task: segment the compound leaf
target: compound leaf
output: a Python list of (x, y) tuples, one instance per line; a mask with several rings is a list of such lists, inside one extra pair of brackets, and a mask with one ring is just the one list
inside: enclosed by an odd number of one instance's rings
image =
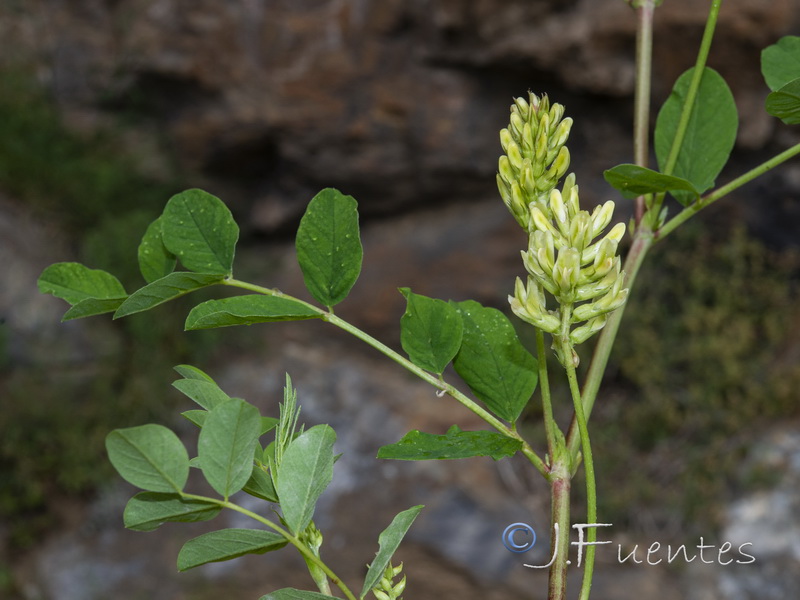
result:
[(123, 519), (126, 528), (138, 531), (151, 531), (156, 529), (165, 522), (195, 522), (211, 520), (221, 511), (221, 507), (216, 504), (201, 500), (184, 498), (178, 494), (170, 493), (140, 492), (129, 500), (124, 510)]
[(112, 431), (106, 438), (106, 447), (111, 463), (123, 478), (130, 483), (147, 491), (168, 493), (181, 492), (188, 478), (189, 468), (188, 453), (177, 435), (162, 425), (148, 424), (140, 426)]
[(454, 304), (461, 314), (464, 328), (461, 347), (453, 363), (456, 371), (469, 386), (478, 398), (497, 416), (510, 422), (516, 420), (534, 392), (538, 380), (537, 361), (521, 344), (510, 321), (498, 310), (482, 306), (477, 302), (469, 300)]
[(463, 330), (460, 314), (456, 308), (444, 301), (412, 293), (409, 288), (399, 288), (407, 301), (406, 311), (401, 319), (401, 345), (413, 363), (422, 368), (441, 375), (446, 366), (454, 357), (460, 348)]
[(296, 238), (296, 252), (306, 286), (314, 298), (325, 306), (330, 307), (345, 299), (360, 274), (363, 252), (360, 239), (357, 206), (355, 199), (329, 187), (321, 191), (310, 202), (299, 226)]
[(187, 269), (200, 273), (212, 273), (225, 276), (231, 276), (236, 243), (238, 239), (239, 229), (230, 211), (220, 199), (199, 189), (190, 189), (174, 196), (169, 200), (160, 219), (163, 243), (168, 252), (176, 256)]
[(462, 431), (457, 425), (453, 425), (445, 435), (434, 435), (414, 430), (408, 433), (397, 443), (385, 446), (379, 449), (377, 457), (381, 459), (410, 460), (433, 460), (466, 458), (480, 456), (490, 456), (495, 460), (514, 455), (522, 446), (522, 442), (503, 435), (498, 432), (484, 431)]
[(205, 534), (186, 542), (180, 550), (177, 561), (179, 571), (184, 571), (204, 564), (229, 560), (248, 554), (261, 554), (279, 549), (287, 544), (287, 540), (277, 533), (259, 530), (247, 529), (225, 529)]

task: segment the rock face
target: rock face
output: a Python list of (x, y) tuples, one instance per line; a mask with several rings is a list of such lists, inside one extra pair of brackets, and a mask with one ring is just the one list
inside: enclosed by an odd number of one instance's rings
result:
[[(358, 198), (366, 214), (395, 212), (405, 207), (464, 201), (493, 193), (493, 176), (498, 149), (497, 132), (507, 121), (506, 104), (529, 88), (563, 102), (577, 122), (572, 143), (574, 165), (586, 190), (599, 184), (598, 175), (580, 177), (582, 170), (594, 174), (631, 156), (627, 136), (634, 72), (635, 18), (623, 0), (381, 0), (239, 0), (221, 3), (210, 0), (89, 0), (81, 3), (44, 0), (21, 9), (2, 8), (3, 36), (15, 50), (7, 59), (31, 62), (68, 112), (85, 125), (119, 112), (138, 115), (143, 128), (161, 136), (193, 179), (241, 204), (255, 228), (271, 231), (296, 218), (305, 203), (320, 187), (336, 186)], [(754, 0), (731, 0), (723, 9), (710, 62), (728, 79), (743, 113), (739, 146), (757, 150), (769, 142), (773, 125), (760, 108), (766, 91), (758, 71), (759, 50), (791, 30), (797, 20), (797, 0), (776, 0), (767, 8)], [(692, 64), (708, 7), (693, 0), (670, 0), (657, 10), (653, 101), (661, 103), (675, 78)]]

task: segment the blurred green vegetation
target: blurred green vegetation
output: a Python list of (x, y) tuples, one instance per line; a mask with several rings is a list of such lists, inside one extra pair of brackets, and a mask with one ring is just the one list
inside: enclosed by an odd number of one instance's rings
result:
[[(0, 562), (9, 551), (30, 546), (58, 521), (69, 498), (80, 498), (90, 494), (113, 474), (104, 454), (104, 438), (110, 429), (170, 417), (179, 395), (170, 393), (171, 367), (177, 363), (201, 360), (212, 351), (214, 335), (185, 334), (180, 327), (188, 304), (178, 301), (142, 318), (135, 317), (112, 323), (101, 317), (82, 325), (92, 348), (39, 348), (40, 356), (27, 356), (15, 365), (6, 350), (9, 323), (0, 326), (0, 482)], [(182, 188), (178, 172), (168, 169), (164, 181), (141, 174), (136, 151), (125, 147), (122, 126), (90, 134), (73, 132), (64, 125), (54, 104), (29, 76), (21, 72), (0, 72), (0, 189), (35, 212), (61, 223), (76, 241), (77, 259), (92, 267), (106, 269), (119, 276), (129, 290), (143, 285), (136, 262), (136, 249), (147, 224), (159, 215), (170, 196)]]
[(592, 440), (599, 471), (599, 497), (602, 520), (651, 532), (711, 534), (720, 525), (721, 508), (735, 490), (770, 483), (763, 477), (746, 471), (741, 462), (752, 439), (772, 421), (800, 416), (796, 390), (800, 384), (800, 338), (797, 333), (800, 320), (797, 283), (800, 261), (796, 252), (774, 252), (749, 235), (741, 225), (709, 227), (695, 219), (653, 250), (640, 274), (628, 304), (604, 388), (593, 415)]

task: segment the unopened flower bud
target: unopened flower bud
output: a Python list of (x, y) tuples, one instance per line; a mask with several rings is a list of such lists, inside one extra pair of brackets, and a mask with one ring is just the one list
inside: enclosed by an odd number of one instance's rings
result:
[(607, 226), (612, 218), (615, 206), (614, 202), (609, 200), (602, 205), (595, 208), (592, 214), (592, 234), (594, 238), (599, 235)]
[(523, 119), (528, 119), (531, 108), (528, 102), (522, 97), (514, 98), (514, 103), (516, 106), (516, 108), (520, 113)]
[(512, 142), (513, 144), (513, 136), (507, 128), (505, 128), (500, 131), (500, 140), (501, 146), (505, 153)]
[(575, 345), (583, 343), (603, 328), (607, 321), (607, 315), (602, 315), (589, 320), (586, 324), (576, 328), (570, 332), (570, 342)]
[(509, 145), (507, 149), (507, 154), (508, 158), (515, 169), (518, 170), (522, 168), (523, 164), (523, 157), (520, 148), (516, 142), (512, 141)]
[(498, 163), (498, 168), (500, 176), (510, 185), (516, 180), (515, 173), (513, 168), (509, 159), (505, 154), (499, 158)]

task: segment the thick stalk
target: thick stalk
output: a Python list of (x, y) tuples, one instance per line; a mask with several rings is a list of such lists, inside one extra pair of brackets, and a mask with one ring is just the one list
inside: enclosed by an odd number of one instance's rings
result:
[(553, 528), (551, 542), (551, 556), (555, 557), (553, 563), (550, 567), (549, 572), (548, 600), (565, 600), (566, 596), (567, 562), (568, 563), (570, 523), (570, 470), (567, 457), (561, 452), (553, 467), (551, 483), (551, 521)]

